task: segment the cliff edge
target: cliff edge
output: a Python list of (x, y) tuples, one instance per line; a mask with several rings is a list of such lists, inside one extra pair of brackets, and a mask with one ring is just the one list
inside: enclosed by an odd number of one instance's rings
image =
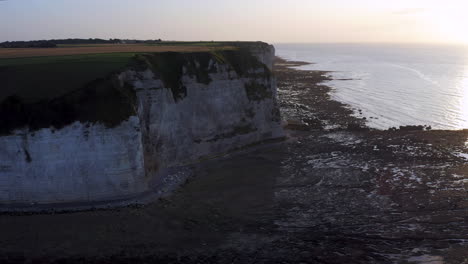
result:
[[(284, 136), (276, 96), (276, 84), (271, 72), (275, 48), (264, 43), (252, 43), (231, 49), (219, 49), (208, 52), (168, 52), (135, 54), (123, 68), (66, 93), (29, 101), (13, 93), (3, 97), (0, 105), (0, 206), (2, 210), (33, 209), (43, 206), (74, 208), (80, 206), (134, 201), (167, 188), (175, 178), (182, 177), (178, 168), (201, 160), (218, 156), (249, 145)], [(6, 74), (14, 69), (9, 66), (1, 66), (0, 73)], [(60, 76), (48, 76), (48, 78), (60, 78)]]

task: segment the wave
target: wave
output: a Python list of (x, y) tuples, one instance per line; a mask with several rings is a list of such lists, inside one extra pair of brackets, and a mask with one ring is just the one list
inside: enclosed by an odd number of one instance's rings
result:
[(414, 73), (423, 80), (436, 86), (440, 87), (440, 84), (436, 81), (432, 80), (429, 76), (425, 75), (424, 73), (419, 70), (409, 67), (401, 65), (389, 63), (386, 63), (389, 65), (397, 68), (404, 69), (406, 70)]

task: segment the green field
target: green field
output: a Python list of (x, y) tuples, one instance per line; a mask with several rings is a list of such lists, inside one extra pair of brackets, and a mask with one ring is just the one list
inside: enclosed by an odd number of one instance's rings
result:
[[(115, 53), (81, 54), (77, 55), (13, 58), (0, 58), (0, 80), (1, 84), (0, 97), (0, 102), (9, 96), (15, 95), (25, 103), (29, 103), (57, 97), (80, 88), (95, 80), (107, 77), (111, 73), (124, 69), (130, 64), (135, 62), (135, 54), (158, 54), (151, 52), (119, 52)], [(252, 46), (258, 44), (247, 42), (162, 42), (162, 46), (179, 46), (188, 47), (186, 52), (177, 52), (181, 54), (192, 54), (189, 59), (210, 59), (206, 55), (212, 54), (218, 58), (222, 53), (221, 59), (230, 64), (241, 74), (246, 68), (246, 64), (252, 64), (245, 59), (249, 60), (252, 56), (246, 56), (245, 52), (222, 52), (222, 47), (229, 45), (236, 47)], [(173, 69), (173, 64), (184, 60), (185, 55), (181, 57), (169, 52), (170, 56), (166, 56), (164, 51), (162, 55), (154, 57), (159, 60), (157, 64), (158, 70), (166, 75), (178, 74), (179, 69)], [(190, 46), (197, 47), (213, 46), (218, 47), (204, 52), (190, 52)], [(83, 47), (91, 47), (94, 45), (83, 45)], [(52, 53), (54, 49), (46, 49)], [(198, 77), (204, 74), (200, 73)]]
[(125, 120), (134, 113), (133, 106), (134, 95), (130, 89), (116, 87), (110, 77), (111, 73), (128, 66), (135, 54), (131, 53), (117, 53), (115, 54), (102, 54), (44, 57), (5, 59), (0, 59), (0, 78), (1, 82), (0, 105), (0, 134), (9, 134), (15, 129), (27, 126), (32, 130), (49, 127), (59, 128), (77, 121), (88, 122), (100, 122), (109, 126), (114, 126)]
[[(246, 49), (211, 49), (201, 52), (190, 52), (190, 48), (179, 52), (127, 52), (96, 54), (18, 58), (6, 58), (0, 59), (0, 134), (11, 134), (15, 129), (27, 127), (32, 131), (42, 128), (54, 127), (58, 129), (76, 121), (93, 123), (98, 122), (110, 127), (117, 125), (135, 113), (136, 94), (134, 89), (127, 84), (119, 85), (116, 76), (112, 74), (127, 69), (144, 70), (150, 68), (163, 81), (166, 88), (171, 89), (175, 100), (183, 99), (187, 94), (186, 88), (181, 81), (183, 74), (187, 74), (201, 83), (207, 84), (211, 82), (210, 73), (215, 73), (218, 69), (209, 63), (212, 59), (229, 66), (237, 75), (251, 80), (246, 89), (250, 100), (255, 100), (269, 96), (264, 93), (265, 87), (256, 83), (259, 79), (268, 80), (270, 71)], [(260, 70), (263, 66), (265, 71), (251, 71), (251, 69)]]
[(0, 59), (0, 80), (1, 84), (0, 97), (0, 101), (11, 95), (15, 95), (21, 98), (25, 102), (31, 102), (62, 95), (66, 93), (80, 88), (97, 79), (106, 77), (113, 72), (123, 68), (128, 65), (135, 53), (116, 53), (114, 54), (100, 54), (46, 57), (20, 58), (8, 59)]

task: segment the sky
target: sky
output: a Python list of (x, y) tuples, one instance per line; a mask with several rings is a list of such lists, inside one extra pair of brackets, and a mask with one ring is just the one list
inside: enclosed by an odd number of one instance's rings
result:
[(106, 38), (185, 40), (260, 40), (274, 43), (289, 42), (311, 43), (316, 42), (329, 42), (428, 43), (459, 43), (468, 44), (468, 1), (463, 0), (296, 0), (0, 0), (0, 41), (64, 38)]

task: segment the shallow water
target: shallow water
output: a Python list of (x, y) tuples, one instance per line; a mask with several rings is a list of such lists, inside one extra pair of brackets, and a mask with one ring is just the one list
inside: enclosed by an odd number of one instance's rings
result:
[(363, 110), (362, 116), (368, 118), (368, 124), (372, 127), (382, 129), (404, 125), (429, 125), (436, 129), (461, 129), (468, 128), (468, 46), (458, 46), (363, 44), (276, 44), (277, 55), (286, 59), (312, 62), (316, 64), (300, 67), (306, 70), (319, 70), (332, 71), (333, 80), (327, 83), (334, 88), (332, 95), (333, 99), (343, 102), (354, 108)]

